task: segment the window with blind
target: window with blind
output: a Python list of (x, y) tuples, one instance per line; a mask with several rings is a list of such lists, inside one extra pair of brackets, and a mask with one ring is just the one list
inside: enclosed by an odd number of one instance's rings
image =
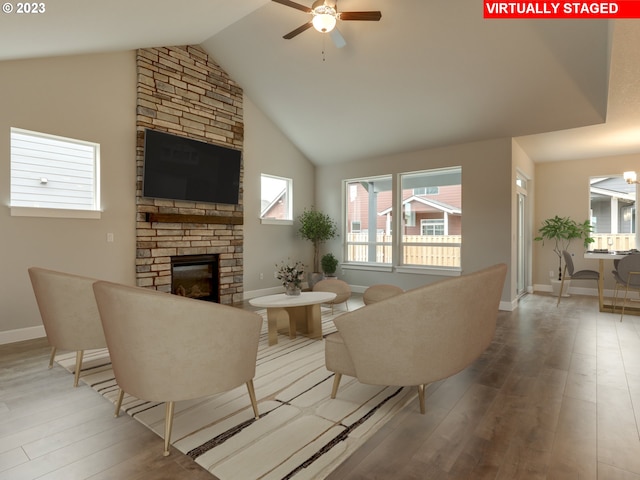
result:
[(33, 215), (98, 218), (100, 207), (99, 176), (99, 144), (14, 128), (11, 128), (11, 193), (10, 200), (12, 215)]

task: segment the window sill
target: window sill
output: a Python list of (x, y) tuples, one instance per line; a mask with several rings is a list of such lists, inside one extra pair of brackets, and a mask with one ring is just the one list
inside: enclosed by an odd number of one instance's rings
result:
[(423, 267), (415, 266), (399, 266), (394, 270), (398, 273), (403, 273), (423, 275), (444, 276), (448, 276), (453, 277), (461, 275), (461, 270), (459, 269), (448, 267), (450, 268), (441, 267), (427, 266)]
[(377, 271), (384, 272), (391, 272), (407, 274), (427, 275), (438, 276), (445, 276), (452, 277), (461, 275), (461, 270), (453, 268), (439, 267), (401, 266), (394, 267), (390, 265), (380, 264), (348, 263), (344, 263), (339, 267), (345, 270)]
[(370, 271), (393, 272), (393, 266), (387, 264), (351, 263), (344, 263), (340, 265), (340, 268), (347, 270), (363, 270)]
[(268, 218), (260, 218), (261, 224), (270, 225), (293, 225), (293, 220), (287, 220)]
[(24, 217), (60, 218), (85, 219), (100, 219), (102, 211), (84, 210), (58, 209), (48, 208), (20, 207), (10, 207), (11, 216)]

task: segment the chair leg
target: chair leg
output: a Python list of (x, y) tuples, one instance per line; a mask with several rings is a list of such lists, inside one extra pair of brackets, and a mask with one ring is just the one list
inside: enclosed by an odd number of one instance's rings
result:
[(120, 389), (119, 392), (115, 407), (114, 417), (118, 417), (119, 415), (123, 400), (124, 396), (124, 392), (125, 393), (123, 389)]
[(560, 288), (557, 301), (557, 305), (558, 307), (562, 296), (563, 288), (566, 275), (566, 268), (565, 266), (565, 271), (562, 277)]
[(259, 414), (255, 392), (253, 382), (254, 381), (250, 380), (246, 383), (249, 394), (253, 410), (255, 419), (259, 419)]
[(342, 374), (338, 373), (335, 373), (334, 378), (334, 380), (331, 394), (331, 398), (335, 400), (337, 393), (339, 386), (341, 380)]
[(51, 349), (49, 361), (49, 368), (51, 369), (53, 366), (54, 361), (56, 352), (56, 347), (52, 345)]
[(622, 321), (624, 314), (627, 300), (628, 292), (628, 285), (626, 289), (625, 288), (625, 293), (624, 297), (623, 302), (621, 313), (620, 322)]
[(83, 350), (80, 350), (76, 352), (76, 361), (74, 379), (74, 387), (77, 387), (79, 382), (80, 373), (82, 365), (83, 357)]
[(425, 403), (425, 384), (420, 384), (422, 385), (418, 385), (418, 391), (420, 408), (420, 412), (421, 414), (425, 414), (426, 410)]
[(163, 456), (170, 456), (170, 440), (171, 436), (173, 419), (174, 409), (174, 401), (166, 402), (165, 426), (164, 441), (164, 449)]

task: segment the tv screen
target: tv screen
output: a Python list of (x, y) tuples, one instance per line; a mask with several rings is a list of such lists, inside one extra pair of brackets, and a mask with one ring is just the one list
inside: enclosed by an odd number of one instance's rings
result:
[(145, 134), (143, 180), (143, 197), (213, 203), (238, 204), (241, 160), (241, 151), (158, 131), (146, 129)]

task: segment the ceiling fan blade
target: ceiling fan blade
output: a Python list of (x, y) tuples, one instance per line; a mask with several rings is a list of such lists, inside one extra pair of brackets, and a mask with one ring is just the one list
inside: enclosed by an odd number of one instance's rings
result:
[(310, 8), (300, 4), (294, 2), (289, 0), (271, 0), (274, 1), (274, 2), (300, 10), (306, 13), (311, 13), (312, 11)]
[(303, 32), (305, 31), (312, 26), (312, 22), (311, 21), (301, 26), (289, 33), (283, 36), (284, 39), (291, 39)]
[(329, 34), (334, 44), (337, 48), (341, 48), (345, 46), (346, 45), (346, 41), (342, 35), (337, 28), (334, 28)]
[(367, 21), (379, 21), (381, 18), (381, 11), (371, 11), (357, 12), (353, 12), (341, 12), (339, 17), (341, 20), (352, 21), (350, 20)]

